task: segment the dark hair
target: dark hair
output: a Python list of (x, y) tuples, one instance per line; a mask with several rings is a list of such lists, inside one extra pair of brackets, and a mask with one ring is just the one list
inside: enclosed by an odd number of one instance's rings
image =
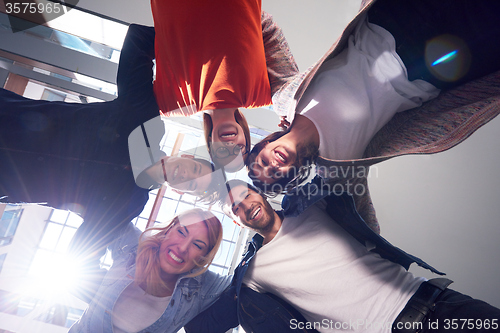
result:
[(219, 195), (219, 203), (224, 213), (229, 216), (232, 216), (233, 214), (230, 208), (225, 205), (225, 201), (226, 197), (221, 194), (223, 193), (229, 195), (232, 189), (240, 185), (245, 186), (249, 189), (265, 197), (265, 196), (262, 192), (262, 191), (250, 184), (245, 181), (238, 179), (233, 179), (231, 180), (230, 180), (225, 183), (225, 187), (226, 191), (224, 192), (221, 191)]
[(218, 199), (220, 190), (221, 190), (226, 182), (226, 178), (225, 173), (223, 168), (218, 168), (216, 169), (215, 165), (211, 162), (207, 160), (203, 159), (196, 158), (194, 159), (200, 162), (200, 163), (209, 164), (212, 170), (211, 176), (211, 180), (208, 187), (204, 192), (200, 193), (193, 193), (197, 198), (198, 201), (210, 205), (214, 204)]
[[(242, 127), (244, 136), (246, 141), (246, 152), (250, 151), (251, 145), (251, 140), (249, 126), (247, 121), (243, 114), (239, 109), (235, 109), (234, 113), (235, 121)], [(213, 161), (217, 162), (217, 159), (214, 159), (212, 153), (211, 149), (212, 139), (213, 123), (210, 115), (206, 113), (203, 113), (204, 135), (207, 145), (208, 151)], [(215, 165), (218, 167), (223, 167), (223, 165)], [(246, 158), (245, 163), (246, 165)]]
[(253, 182), (253, 184), (267, 195), (275, 195), (288, 192), (296, 188), (309, 177), (310, 171), (314, 162), (319, 155), (318, 146), (313, 143), (297, 144), (297, 157), (289, 171), (282, 178), (271, 184), (266, 184), (260, 181), (256, 176), (253, 170), (252, 166), (255, 162), (258, 155), (261, 151), (268, 143), (273, 142), (289, 133), (290, 127), (285, 130), (271, 133), (254, 146), (249, 155), (247, 161), (248, 162), (247, 166), (249, 170), (248, 175)]

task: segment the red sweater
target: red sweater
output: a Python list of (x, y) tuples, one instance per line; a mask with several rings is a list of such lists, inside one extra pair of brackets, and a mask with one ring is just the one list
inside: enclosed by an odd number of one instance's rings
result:
[(261, 0), (256, 0), (151, 0), (156, 36), (155, 42), (156, 62), (156, 79), (154, 83), (154, 90), (160, 110), (164, 113), (189, 115), (199, 111), (210, 109), (239, 107), (252, 108), (271, 104), (271, 95), (264, 50), (261, 23)]

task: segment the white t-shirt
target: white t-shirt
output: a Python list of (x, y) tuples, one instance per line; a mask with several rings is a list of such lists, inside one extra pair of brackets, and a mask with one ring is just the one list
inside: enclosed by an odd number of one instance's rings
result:
[(259, 292), (271, 292), (287, 301), (300, 311), (309, 322), (318, 324), (315, 328), (321, 332), (351, 331), (360, 332), (391, 332), (391, 325), (419, 286), (425, 279), (415, 277), (401, 266), (384, 259), (377, 254), (370, 252), (330, 218), (324, 210), (316, 204), (297, 217), (284, 219), (282, 226), (273, 240), (262, 247), (252, 261), (243, 281), (249, 287)]
[(138, 332), (151, 325), (159, 319), (166, 309), (170, 301), (171, 297), (156, 297), (148, 294), (133, 281), (121, 294), (113, 308), (112, 315), (113, 329), (114, 333), (129, 333)]
[(373, 137), (396, 113), (417, 107), (427, 100), (437, 97), (439, 90), (426, 81), (420, 80), (408, 81), (406, 68), (395, 50), (395, 40), (389, 32), (381, 27), (370, 23), (366, 19), (361, 21), (348, 41), (348, 46), (342, 53), (323, 64), (307, 89), (297, 108), (297, 112), (305, 116), (315, 124), (320, 136), (319, 152), (322, 157), (338, 160), (347, 160), (361, 158), (366, 147)]

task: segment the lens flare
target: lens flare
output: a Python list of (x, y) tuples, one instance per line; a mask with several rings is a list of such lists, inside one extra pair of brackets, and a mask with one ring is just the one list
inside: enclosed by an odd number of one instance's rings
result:
[(452, 61), (456, 56), (458, 52), (457, 50), (456, 50), (449, 53), (438, 59), (431, 64), (431, 66), (435, 66), (441, 63), (444, 63), (448, 61)]
[(436, 37), (426, 42), (425, 57), (426, 65), (429, 70), (435, 77), (441, 81), (450, 82), (455, 82), (459, 80), (467, 74), (470, 68), (471, 58), (470, 50), (467, 44), (460, 38), (456, 36), (447, 34)]

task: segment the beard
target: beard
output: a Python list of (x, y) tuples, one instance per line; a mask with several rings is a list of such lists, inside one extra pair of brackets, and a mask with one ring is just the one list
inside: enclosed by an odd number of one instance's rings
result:
[[(262, 210), (262, 214), (261, 218), (257, 221), (251, 221), (254, 223), (245, 223), (245, 226), (261, 234), (265, 234), (273, 228), (275, 221), (275, 213), (272, 207), (266, 202), (260, 206)], [(252, 213), (247, 213), (247, 219), (248, 221), (248, 216)]]

